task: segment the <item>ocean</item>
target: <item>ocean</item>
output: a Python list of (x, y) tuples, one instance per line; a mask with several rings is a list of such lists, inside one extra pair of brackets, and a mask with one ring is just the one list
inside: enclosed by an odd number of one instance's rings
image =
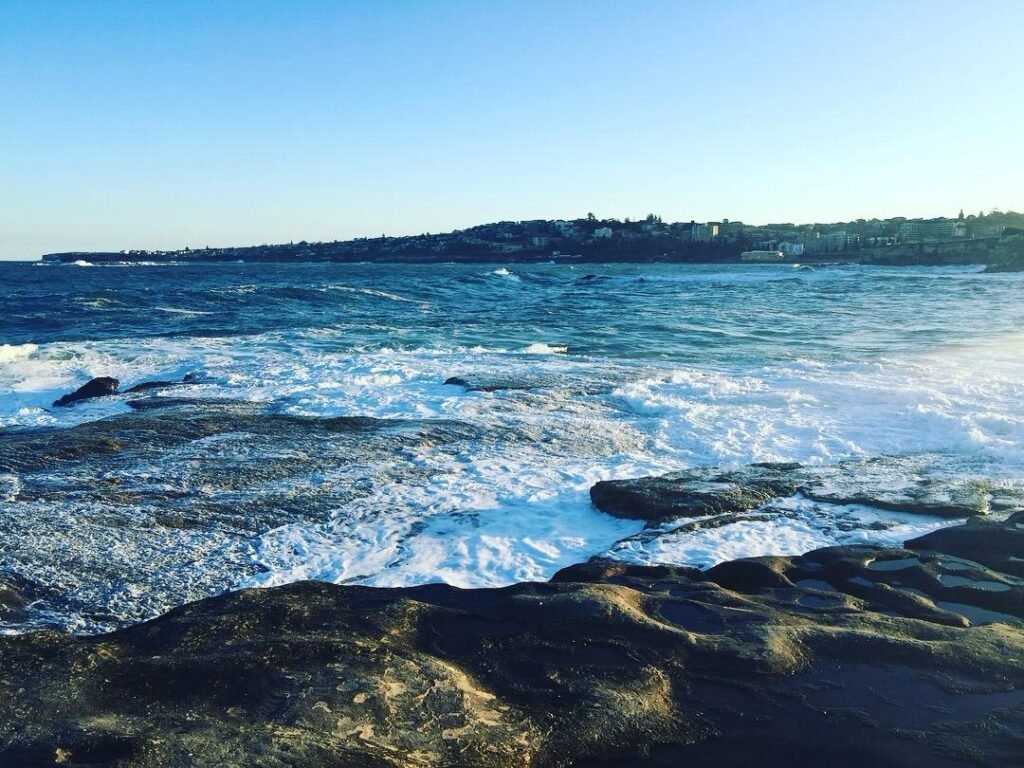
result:
[[(132, 623), (209, 593), (309, 579), (382, 586), (438, 582), (473, 588), (547, 579), (561, 568), (599, 554), (631, 562), (707, 566), (739, 556), (798, 553), (835, 543), (893, 543), (953, 521), (861, 508), (828, 509), (799, 499), (786, 501), (785, 513), (676, 536), (642, 536), (643, 523), (606, 516), (591, 505), (587, 491), (597, 481), (697, 467), (781, 460), (823, 465), (850, 458), (932, 454), (954, 477), (1017, 481), (1024, 469), (1024, 274), (982, 274), (975, 268), (758, 265), (522, 265), (254, 264), (233, 263), (112, 266), (0, 264), (0, 437), (0, 536), (0, 574), (31, 585), (39, 597), (34, 611), (0, 621), (5, 632), (47, 626), (88, 633)], [(51, 402), (96, 376), (116, 376), (123, 387), (152, 380), (181, 381), (185, 384), (54, 409)], [(105, 425), (122, 446), (104, 453), (65, 446), (91, 424)], [(200, 434), (174, 433), (170, 417), (153, 425), (163, 398), (174, 413), (209, 413)]]

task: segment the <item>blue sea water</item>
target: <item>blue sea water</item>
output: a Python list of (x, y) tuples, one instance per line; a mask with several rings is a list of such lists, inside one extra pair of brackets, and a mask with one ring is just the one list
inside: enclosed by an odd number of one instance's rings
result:
[[(590, 506), (587, 492), (593, 481), (699, 466), (781, 460), (823, 464), (846, 458), (927, 452), (948, 458), (965, 476), (1017, 480), (1024, 474), (1024, 276), (981, 274), (976, 268), (795, 267), (791, 265), (521, 265), (235, 264), (112, 266), (0, 264), (0, 429), (63, 428), (130, 410), (122, 397), (54, 410), (50, 402), (95, 376), (112, 375), (128, 385), (196, 373), (195, 382), (173, 391), (174, 396), (258, 401), (279, 412), (312, 416), (361, 415), (385, 418), (450, 419), (523, 436), (515, 441), (485, 441), (456, 456), (440, 451), (388, 458), (417, 468), (417, 484), (380, 482), (337, 514), (343, 524), (291, 525), (261, 533), (252, 546), (262, 574), (221, 585), (225, 588), (306, 578), (388, 585), (440, 580), (467, 587), (549, 577), (558, 568), (602, 553), (637, 561), (708, 565), (729, 557), (775, 552), (792, 553), (845, 540), (840, 530), (797, 515), (654, 545), (629, 541), (641, 524), (607, 517)], [(890, 543), (940, 522), (891, 516), (885, 532), (866, 527), (857, 537)], [(482, 388), (474, 390), (443, 383), (454, 375)]]

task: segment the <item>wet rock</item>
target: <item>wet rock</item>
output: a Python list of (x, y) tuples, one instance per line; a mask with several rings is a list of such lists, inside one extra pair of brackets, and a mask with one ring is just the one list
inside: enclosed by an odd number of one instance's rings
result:
[(797, 489), (796, 485), (776, 476), (774, 471), (756, 467), (762, 472), (749, 471), (741, 477), (697, 471), (631, 480), (601, 481), (592, 486), (590, 493), (592, 502), (601, 510), (613, 516), (653, 521), (665, 518), (696, 517), (740, 512), (756, 508), (778, 497), (793, 495)]
[(783, 472), (801, 469), (803, 465), (797, 462), (757, 462), (750, 465), (752, 467), (772, 470), (775, 471)]
[(994, 484), (981, 479), (953, 479), (942, 457), (921, 455), (886, 457), (864, 461), (850, 461), (827, 466), (806, 467), (793, 463), (762, 463), (730, 469), (704, 468), (672, 473), (661, 476), (598, 482), (591, 490), (591, 500), (602, 511), (616, 516), (654, 521), (668, 519), (741, 512), (759, 507), (773, 500), (798, 494), (815, 501), (837, 505), (864, 505), (880, 509), (953, 518), (961, 518), (1024, 508), (1024, 489), (1020, 485)]
[(8, 579), (0, 576), (0, 621), (16, 622), (22, 619), (25, 615), (26, 600), (19, 585), (11, 583)]
[(493, 377), (471, 381), (461, 376), (454, 376), (447, 379), (443, 384), (463, 387), (468, 391), (489, 393), (513, 390), (528, 390), (544, 384), (538, 381), (526, 381), (519, 379), (509, 379)]
[(489, 393), (508, 392), (517, 394), (543, 391), (549, 394), (556, 391), (567, 395), (590, 395), (610, 392), (616, 386), (621, 383), (621, 379), (591, 371), (584, 375), (578, 372), (564, 372), (556, 374), (546, 374), (533, 371), (525, 371), (517, 374), (495, 374), (491, 373), (453, 376), (445, 380), (444, 384), (462, 387), (468, 391)]
[(182, 382), (155, 380), (139, 383), (123, 391), (126, 393), (134, 393), (175, 386)]
[(56, 407), (66, 407), (83, 400), (112, 395), (118, 393), (119, 381), (111, 377), (98, 377), (91, 380), (73, 392), (62, 396), (52, 404)]
[(32, 604), (44, 599), (52, 591), (6, 568), (1, 568), (0, 573), (0, 629), (18, 626), (28, 618), (32, 612)]
[(704, 577), (726, 588), (742, 592), (749, 592), (766, 588), (781, 588), (794, 586), (783, 573), (780, 564), (786, 562), (782, 559), (775, 561), (762, 558), (757, 560), (741, 560), (724, 562), (708, 570)]
[(970, 520), (966, 525), (942, 529), (906, 542), (907, 548), (917, 550), (931, 550), (944, 552), (978, 562), (990, 568), (1024, 578), (1024, 512), (1017, 512), (1004, 522), (979, 519)]
[(61, 586), (56, 592), (30, 604), (20, 619), (12, 616), (6, 625), (27, 628), (71, 626), (93, 632), (151, 618), (175, 606), (217, 593), (259, 573), (261, 568), (252, 554), (255, 538), (286, 525), (318, 526), (373, 491), (375, 483), (427, 483), (428, 469), (395, 461), (402, 453), (480, 441), (480, 428), (454, 420), (382, 420), (362, 417), (310, 418), (275, 413), (264, 404), (152, 396), (128, 401), (139, 410), (69, 428), (0, 431), (0, 476), (17, 479), (0, 492), (0, 566), (9, 566), (36, 582)]
[(196, 378), (195, 374), (190, 372), (185, 375), (180, 381), (164, 380), (158, 380), (143, 382), (137, 384), (125, 390), (124, 393), (134, 393), (145, 392), (157, 389), (162, 389), (177, 386), (194, 382)]
[[(465, 591), (439, 584), (397, 590), (307, 583), (227, 594), (184, 606), (152, 621), (108, 635), (80, 639), (44, 632), (0, 639), (0, 765), (179, 766), (191, 765), (392, 766), (745, 765), (810, 765), (1001, 766), (1014, 764), (1024, 745), (1024, 621), (1009, 613), (979, 627), (951, 609), (986, 593), (988, 580), (1007, 584), (1016, 595), (1021, 581), (947, 554), (866, 547), (825, 548), (799, 557), (758, 558), (727, 563), (703, 574), (692, 569), (632, 566), (597, 560), (562, 570), (552, 582)], [(969, 574), (982, 585), (947, 603), (943, 574)]]

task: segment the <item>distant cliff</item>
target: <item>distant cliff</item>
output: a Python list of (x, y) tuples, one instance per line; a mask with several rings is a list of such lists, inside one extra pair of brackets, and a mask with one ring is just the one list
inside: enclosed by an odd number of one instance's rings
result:
[(1002, 238), (993, 253), (986, 272), (1017, 272), (1024, 271), (1024, 230), (1008, 231), (1006, 236)]

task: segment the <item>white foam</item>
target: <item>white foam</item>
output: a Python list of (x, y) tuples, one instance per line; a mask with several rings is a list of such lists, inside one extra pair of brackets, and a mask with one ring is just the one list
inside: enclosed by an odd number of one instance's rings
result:
[(542, 342), (537, 342), (529, 345), (523, 349), (523, 352), (530, 354), (560, 354), (565, 353), (569, 350), (566, 346), (552, 345)]
[(201, 316), (214, 314), (213, 312), (170, 307), (157, 306), (153, 309), (166, 313), (177, 314), (188, 316)]
[(323, 290), (329, 291), (331, 290), (364, 295), (374, 297), (387, 299), (392, 301), (410, 303), (424, 303), (390, 292), (376, 289), (360, 287), (355, 287), (339, 284), (333, 284), (324, 286)]
[(796, 460), (808, 463), (828, 463), (845, 457), (930, 451), (985, 457), (1008, 468), (1024, 469), (1024, 415), (1018, 406), (1024, 396), (1023, 359), (989, 360), (984, 378), (979, 376), (978, 349), (969, 354), (945, 354), (913, 359), (828, 364), (802, 360), (762, 367), (745, 373), (693, 367), (623, 385), (614, 391), (623, 408), (650, 422), (663, 449), (685, 463), (697, 465)]
[(501, 267), (494, 270), (489, 274), (491, 274), (502, 277), (510, 281), (517, 282), (522, 282), (520, 276), (510, 271), (506, 267)]
[[(700, 529), (675, 532), (669, 530), (657, 536), (637, 537), (619, 543), (607, 553), (610, 557), (627, 562), (643, 564), (657, 563), (707, 568), (722, 562), (740, 558), (773, 555), (799, 555), (818, 548), (841, 545), (870, 544), (899, 547), (907, 540), (959, 521), (880, 510), (858, 505), (845, 506), (824, 504), (793, 498), (774, 503), (764, 510), (755, 510), (748, 514), (767, 518), (739, 520), (719, 527), (708, 526)], [(879, 530), (879, 524), (887, 526)]]
[(417, 513), (409, 514), (409, 498), (403, 497), (375, 510), (381, 499), (362, 500), (346, 511), (334, 524), (321, 527), (287, 526), (260, 537), (257, 560), (270, 571), (245, 584), (267, 586), (310, 578), (340, 583), (358, 583), (379, 586), (406, 586), (440, 581), (461, 587), (501, 586), (516, 582), (546, 580), (558, 569), (581, 561), (639, 530), (641, 523), (611, 518), (596, 511), (580, 493), (532, 499), (529, 493), (516, 494), (514, 482), (503, 488), (478, 491), (480, 496), (444, 485), (465, 486), (457, 478), (448, 478), (422, 496)]
[[(0, 347), (0, 425), (73, 424), (127, 409), (118, 397), (64, 409), (50, 409), (50, 402), (96, 375), (112, 375), (127, 383), (153, 378), (177, 378), (191, 370), (203, 372), (192, 394), (267, 402), (288, 413), (321, 416), (361, 415), (385, 418), (449, 418), (479, 426), (489, 436), (471, 449), (451, 456), (442, 448), (410, 449), (392, 460), (414, 466), (431, 479), (415, 486), (384, 483), (371, 494), (338, 509), (327, 524), (281, 528), (260, 538), (258, 558), (270, 570), (259, 582), (269, 584), (307, 577), (376, 584), (405, 584), (441, 580), (461, 585), (492, 585), (549, 577), (559, 568), (602, 552), (639, 530), (640, 524), (604, 516), (589, 505), (587, 490), (595, 480), (652, 474), (694, 466), (784, 459), (823, 464), (842, 458), (930, 450), (986, 462), (986, 474), (1020, 474), (1024, 467), (1024, 362), (1019, 341), (951, 348), (913, 358), (837, 363), (802, 358), (758, 367), (618, 362), (561, 354), (565, 349), (542, 341), (512, 350), (474, 346), (352, 348), (341, 323), (333, 328), (222, 338), (115, 340)], [(615, 556), (634, 561), (708, 564), (732, 557), (797, 551), (847, 540), (830, 531), (829, 522), (797, 509), (769, 524), (745, 524), (615, 548)], [(442, 384), (451, 375), (490, 377), (529, 385), (485, 393)], [(883, 531), (862, 530), (865, 540), (894, 542), (918, 529), (894, 527)]]
[(0, 364), (7, 363), (30, 356), (38, 350), (38, 346), (31, 343), (18, 345), (0, 344)]
[(128, 407), (118, 398), (106, 398), (82, 402), (70, 408), (52, 408), (53, 401), (97, 376), (113, 376), (123, 383), (155, 378), (157, 373), (174, 372), (178, 378), (188, 371), (189, 367), (179, 367), (189, 356), (182, 345), (169, 340), (154, 343), (129, 340), (111, 342), (59, 342), (47, 344), (23, 344), (6, 350), (0, 346), (0, 427), (21, 426), (69, 426), (127, 411)]

